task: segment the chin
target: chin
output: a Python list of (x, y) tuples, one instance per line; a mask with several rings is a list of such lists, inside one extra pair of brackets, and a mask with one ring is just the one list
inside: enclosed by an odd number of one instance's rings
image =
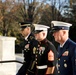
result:
[(57, 41), (59, 40), (55, 39), (56, 42), (59, 42)]

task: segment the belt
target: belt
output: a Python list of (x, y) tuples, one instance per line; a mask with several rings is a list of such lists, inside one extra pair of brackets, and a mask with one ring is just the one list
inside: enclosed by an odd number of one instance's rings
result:
[(42, 65), (44, 66), (36, 66), (37, 69), (46, 69), (47, 67), (47, 65)]

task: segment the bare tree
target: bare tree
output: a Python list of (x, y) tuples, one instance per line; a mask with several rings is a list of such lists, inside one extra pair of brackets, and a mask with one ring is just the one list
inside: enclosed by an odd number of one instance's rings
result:
[[(2, 23), (0, 25), (1, 26), (1, 29), (0, 30), (1, 30), (1, 32), (2, 32), (3, 36), (7, 36), (8, 35), (8, 33), (10, 31), (10, 29), (13, 29), (12, 27), (16, 25), (13, 25), (13, 22), (15, 24), (17, 19), (18, 20), (19, 18), (14, 15), (14, 12), (18, 9), (18, 7), (17, 8), (15, 4), (8, 1), (5, 1), (5, 2), (1, 3), (1, 9), (0, 9), (0, 12), (1, 14), (0, 15), (2, 16), (0, 17), (0, 22)], [(14, 8), (15, 5), (15, 8)], [(10, 7), (9, 6), (10, 6)], [(15, 28), (14, 29), (15, 29)]]

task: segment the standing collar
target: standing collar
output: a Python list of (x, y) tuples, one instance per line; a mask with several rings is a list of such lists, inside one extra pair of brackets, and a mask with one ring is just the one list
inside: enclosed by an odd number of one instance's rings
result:
[(60, 47), (62, 48), (65, 44), (68, 39), (61, 45), (60, 43)]
[(30, 34), (28, 34), (25, 38), (25, 40), (28, 40), (28, 38)]
[(47, 41), (46, 37), (44, 40), (43, 40), (39, 42), (45, 44)]

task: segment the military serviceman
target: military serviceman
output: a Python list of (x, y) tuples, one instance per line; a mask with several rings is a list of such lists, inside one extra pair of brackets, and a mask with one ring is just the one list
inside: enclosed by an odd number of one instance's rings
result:
[(57, 64), (58, 71), (58, 75), (76, 75), (76, 43), (72, 41), (69, 37), (69, 30), (71, 25), (72, 27), (72, 24), (58, 21), (52, 21), (51, 24), (53, 35), (55, 39), (55, 41), (56, 41), (60, 44), (58, 48), (58, 58), (57, 56), (58, 60), (58, 66)]
[[(36, 39), (35, 41), (34, 36), (31, 31), (31, 26), (32, 24), (28, 22), (22, 22), (20, 23), (21, 31), (22, 36), (24, 36), (24, 40), (23, 43), (22, 43), (20, 48), (24, 51), (24, 62), (22, 66), (19, 70), (17, 74), (18, 75), (26, 75), (28, 71), (29, 74), (28, 70), (28, 66), (29, 67), (32, 55), (31, 54), (31, 50), (32, 52), (31, 48), (32, 44), (37, 44), (36, 43)], [(30, 72), (30, 75), (34, 75), (33, 72)], [(33, 42), (34, 43), (32, 43), (32, 42)]]
[(34, 52), (35, 50), (35, 54), (36, 68), (36, 75), (58, 75), (56, 74), (55, 73), (56, 69), (55, 65), (56, 67), (56, 50), (54, 46), (51, 42), (46, 39), (47, 35), (47, 29), (50, 27), (43, 25), (37, 24), (33, 24), (35, 25), (35, 37), (37, 41), (38, 39), (39, 44), (38, 42), (38, 46), (33, 48)]

